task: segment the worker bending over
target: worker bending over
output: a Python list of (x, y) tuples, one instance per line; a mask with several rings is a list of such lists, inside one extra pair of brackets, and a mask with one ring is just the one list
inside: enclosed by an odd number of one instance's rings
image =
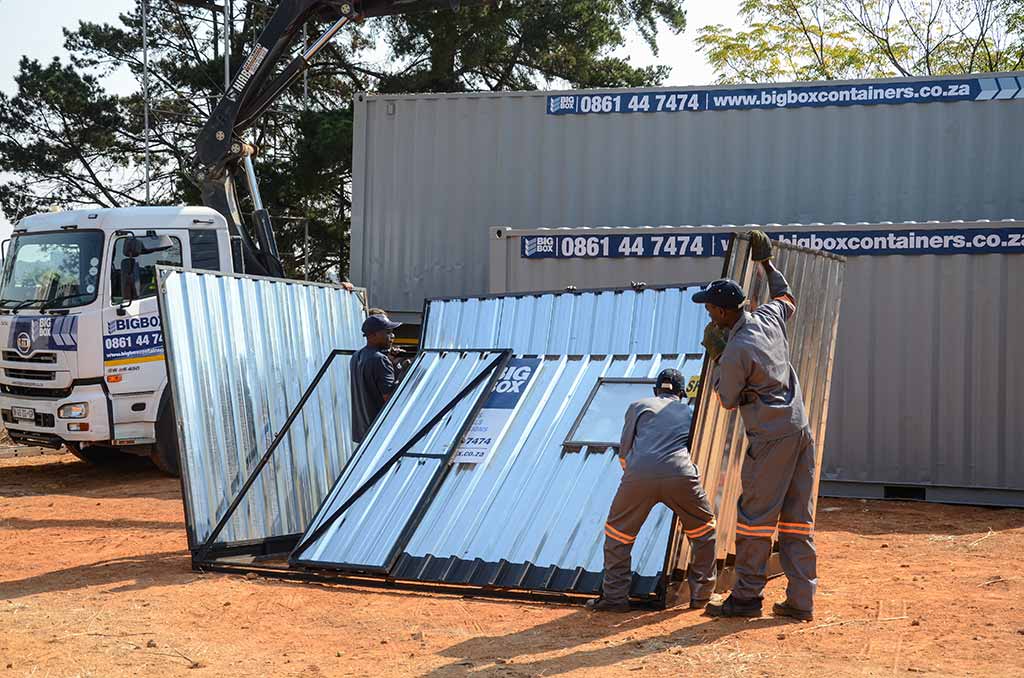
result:
[(691, 461), (688, 450), (691, 415), (684, 397), (683, 375), (675, 369), (665, 369), (658, 375), (653, 396), (632, 403), (626, 413), (618, 454), (624, 473), (611, 507), (605, 529), (603, 593), (599, 599), (588, 601), (587, 608), (596, 611), (624, 612), (629, 610), (629, 595), (632, 576), (631, 550), (643, 523), (656, 503), (663, 503), (677, 515), (691, 544), (692, 560), (688, 572), (692, 608), (699, 609), (707, 603), (714, 589), (716, 573), (715, 548), (715, 520), (696, 468)]
[(787, 600), (773, 605), (774, 614), (805, 620), (813, 619), (813, 599), (817, 583), (815, 547), (813, 541), (813, 494), (816, 460), (814, 439), (809, 429), (798, 378), (790, 360), (786, 323), (796, 312), (796, 301), (782, 273), (771, 263), (771, 242), (765, 234), (755, 230), (751, 235), (751, 257), (762, 264), (767, 275), (771, 301), (750, 312), (743, 309), (745, 294), (736, 281), (718, 280), (694, 296), (693, 301), (705, 304), (713, 322), (706, 328), (704, 344), (713, 363), (712, 383), (725, 409), (740, 409), (749, 445), (743, 464), (736, 531), (736, 585), (722, 605), (708, 605), (707, 610), (712, 616), (747, 617), (760, 615), (773, 534), (778, 529), (781, 565), (788, 579)]

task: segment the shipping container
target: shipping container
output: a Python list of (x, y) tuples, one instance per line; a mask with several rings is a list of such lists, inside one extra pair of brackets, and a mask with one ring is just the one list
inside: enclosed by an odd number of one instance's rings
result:
[(1000, 219), (1024, 217), (1024, 191), (1020, 190), (1021, 132), (1024, 127), (1024, 73), (925, 79), (899, 79), (797, 84), (589, 91), (356, 96), (355, 104), (351, 273), (353, 281), (368, 288), (371, 301), (405, 320), (417, 321), (425, 298), (482, 294), (488, 289), (488, 234), (491, 227), (632, 226), (668, 224), (809, 223)]
[[(808, 246), (826, 247), (846, 256), (845, 284), (822, 474), (823, 495), (911, 499), (1024, 507), (1024, 420), (1024, 395), (1014, 387), (1024, 381), (1024, 306), (1015, 302), (1017, 290), (1024, 289), (1024, 221), (760, 226), (771, 236)], [(643, 282), (656, 286), (680, 280), (710, 280), (721, 276), (728, 237), (735, 227), (659, 227), (606, 229), (491, 229), (490, 293), (509, 293)], [(798, 278), (792, 280), (798, 296), (809, 293)], [(672, 255), (665, 250), (669, 242), (676, 244)]]

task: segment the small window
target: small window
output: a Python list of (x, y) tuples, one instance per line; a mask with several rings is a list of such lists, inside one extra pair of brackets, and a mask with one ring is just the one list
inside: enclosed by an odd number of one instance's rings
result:
[[(182, 252), (180, 239), (172, 236), (170, 239), (174, 245), (169, 249), (142, 255), (137, 258), (140, 275), (142, 294), (141, 298), (148, 298), (156, 295), (157, 288), (156, 265), (177, 266), (182, 266)], [(111, 273), (111, 303), (115, 305), (119, 304), (124, 300), (121, 294), (120, 275), (121, 264), (124, 259), (124, 244), (128, 238), (122, 237), (116, 240), (114, 244)], [(139, 238), (143, 243), (143, 247), (157, 247), (159, 242), (158, 238), (150, 236), (143, 236)]]
[(194, 229), (189, 231), (191, 262), (191, 267), (195, 269), (210, 270), (215, 271), (220, 270), (220, 264), (217, 231), (208, 229)]
[(652, 396), (655, 379), (601, 378), (592, 390), (586, 403), (563, 444), (568, 447), (618, 447), (627, 408), (631, 403), (646, 397)]

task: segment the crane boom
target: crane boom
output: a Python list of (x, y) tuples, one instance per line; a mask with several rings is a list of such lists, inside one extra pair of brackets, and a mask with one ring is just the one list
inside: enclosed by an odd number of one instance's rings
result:
[[(220, 212), (227, 220), (231, 234), (241, 241), (244, 271), (260, 275), (283, 277), (284, 273), (269, 213), (262, 203), (253, 161), (256, 149), (242, 140), (242, 135), (302, 73), (316, 54), (349, 22), (367, 17), (383, 16), (444, 7), (455, 9), (461, 4), (484, 4), (485, 0), (399, 0), (281, 0), (259, 37), (255, 46), (236, 72), (229, 88), (214, 110), (198, 137), (195, 155), (196, 177), (200, 183), (204, 204)], [(302, 27), (309, 21), (329, 22), (329, 27), (308, 47), (303, 50), (277, 73), (278, 62), (301, 35)], [(242, 175), (252, 201), (255, 241), (246, 227), (240, 211), (236, 181)]]

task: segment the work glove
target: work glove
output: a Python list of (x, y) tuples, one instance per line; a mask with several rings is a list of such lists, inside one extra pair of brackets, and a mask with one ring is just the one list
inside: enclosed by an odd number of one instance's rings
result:
[(701, 343), (704, 347), (709, 358), (713, 361), (717, 361), (724, 351), (728, 338), (727, 334), (725, 330), (717, 326), (714, 322), (709, 322), (705, 328), (703, 339)]
[(765, 233), (758, 230), (750, 231), (751, 247), (750, 252), (752, 260), (756, 262), (762, 262), (771, 258), (772, 254), (772, 246), (771, 241)]

